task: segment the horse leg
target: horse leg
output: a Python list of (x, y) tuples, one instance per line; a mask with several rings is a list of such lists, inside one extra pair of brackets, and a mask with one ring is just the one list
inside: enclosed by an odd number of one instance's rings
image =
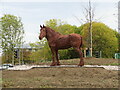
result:
[(83, 54), (81, 49), (80, 48), (76, 48), (76, 50), (79, 54), (80, 58), (80, 64), (79, 62), (78, 66), (83, 66), (84, 65)]
[(58, 57), (58, 50), (56, 50), (56, 57), (57, 63), (55, 64), (60, 65), (60, 63)]
[(80, 51), (80, 64), (79, 62), (78, 66), (84, 66), (83, 54), (81, 49), (79, 49)]
[(55, 50), (53, 49), (51, 49), (52, 55), (52, 60), (53, 60), (50, 66), (55, 66), (56, 64), (54, 56), (55, 54)]

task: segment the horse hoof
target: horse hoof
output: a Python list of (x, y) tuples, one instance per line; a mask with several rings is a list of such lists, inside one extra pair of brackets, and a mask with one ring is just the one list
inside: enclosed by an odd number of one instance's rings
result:
[(79, 61), (81, 62), (77, 65), (80, 66), (82, 66), (80, 67), (84, 66), (84, 62), (83, 61)]
[(59, 67), (60, 63), (61, 62), (56, 62), (56, 66), (57, 64)]
[(78, 65), (78, 67), (82, 67), (84, 65)]
[(59, 66), (60, 64), (61, 63), (57, 63), (55, 64)]
[(56, 63), (53, 63), (49, 66), (56, 66)]
[(55, 65), (49, 65), (52, 66), (57, 66)]
[(83, 66), (85, 65), (83, 64), (78, 64), (78, 66), (82, 67)]

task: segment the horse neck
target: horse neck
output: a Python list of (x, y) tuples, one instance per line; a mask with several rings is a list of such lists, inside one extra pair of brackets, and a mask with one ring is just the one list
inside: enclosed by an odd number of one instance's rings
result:
[(48, 41), (51, 40), (55, 39), (55, 37), (59, 37), (60, 33), (56, 32), (55, 31), (50, 29), (46, 29), (47, 31), (46, 35), (47, 33), (46, 37)]

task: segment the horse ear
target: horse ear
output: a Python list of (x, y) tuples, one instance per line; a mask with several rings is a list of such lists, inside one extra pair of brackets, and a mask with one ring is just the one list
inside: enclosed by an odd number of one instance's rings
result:
[(40, 27), (41, 28), (42, 28), (41, 24)]
[(44, 24), (43, 23), (43, 28), (45, 28)]

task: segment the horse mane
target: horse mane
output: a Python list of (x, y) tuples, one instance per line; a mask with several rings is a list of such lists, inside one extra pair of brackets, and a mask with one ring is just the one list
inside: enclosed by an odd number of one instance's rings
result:
[(45, 27), (47, 31), (48, 31), (54, 34), (54, 33), (58, 35), (62, 35), (58, 32), (57, 32), (54, 30), (48, 27)]

